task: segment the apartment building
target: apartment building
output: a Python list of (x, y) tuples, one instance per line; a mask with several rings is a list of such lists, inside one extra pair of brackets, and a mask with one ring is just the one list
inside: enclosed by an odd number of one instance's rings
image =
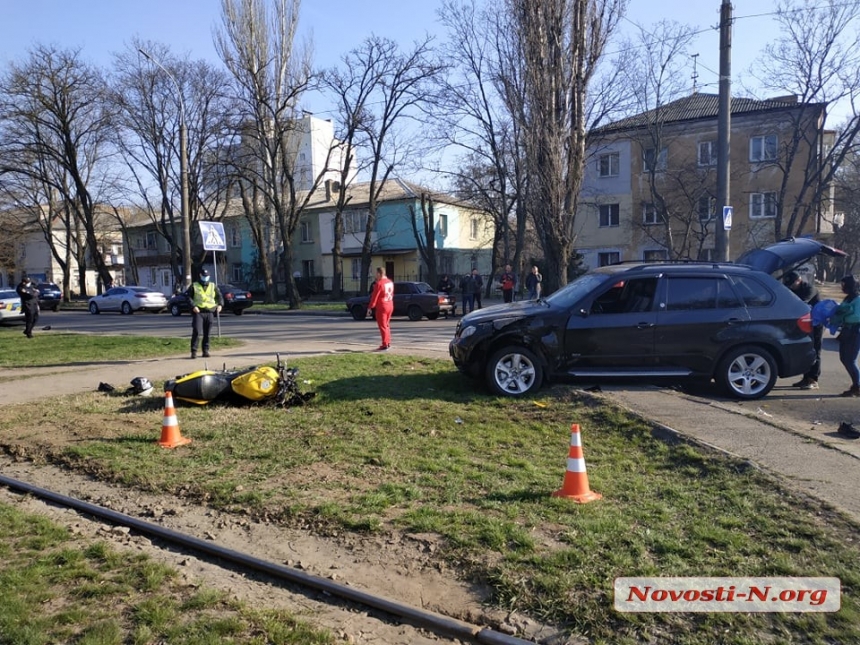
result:
[[(718, 95), (698, 93), (602, 127), (590, 133), (589, 155), (577, 215), (577, 248), (588, 268), (628, 260), (690, 259), (713, 260), (717, 219), (717, 159)], [(825, 237), (833, 233), (833, 192), (822, 180), (822, 164), (834, 136), (823, 128), (826, 113), (825, 104), (800, 104), (794, 96), (764, 100), (737, 98), (731, 100), (730, 155), (730, 203), (733, 213), (729, 242), (731, 259), (751, 248), (764, 245), (790, 235)]]

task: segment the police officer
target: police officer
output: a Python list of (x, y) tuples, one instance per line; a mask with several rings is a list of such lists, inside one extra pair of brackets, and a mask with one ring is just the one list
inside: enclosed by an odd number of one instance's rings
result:
[(191, 348), (191, 359), (196, 358), (199, 338), (202, 334), (202, 345), (203, 357), (209, 357), (210, 339), (210, 333), (213, 317), (213, 313), (217, 315), (221, 311), (223, 304), (223, 298), (218, 288), (210, 282), (210, 275), (206, 269), (202, 269), (199, 274), (198, 281), (193, 283), (185, 293), (192, 305), (192, 325)]
[(40, 293), (28, 276), (24, 276), (21, 282), (16, 286), (16, 291), (21, 300), (23, 312), (25, 317), (25, 328), (23, 332), (29, 339), (33, 337), (32, 331), (39, 318), (39, 297)]

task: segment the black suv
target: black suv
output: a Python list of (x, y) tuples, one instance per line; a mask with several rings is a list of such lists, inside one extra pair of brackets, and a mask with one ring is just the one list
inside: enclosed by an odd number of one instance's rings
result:
[(778, 378), (803, 374), (814, 360), (810, 307), (772, 276), (753, 267), (756, 256), (767, 261), (762, 265), (768, 272), (790, 270), (816, 254), (836, 251), (811, 240), (786, 240), (777, 251), (741, 258), (749, 265), (704, 263), (616, 264), (591, 271), (543, 300), (517, 302), (478, 310), (461, 319), (448, 349), (459, 371), (474, 377), (483, 376), (495, 394), (514, 396), (532, 395), (544, 381), (584, 378), (594, 379), (622, 377), (647, 381), (658, 377), (674, 380), (715, 380), (729, 395), (741, 399), (756, 399), (767, 395)]

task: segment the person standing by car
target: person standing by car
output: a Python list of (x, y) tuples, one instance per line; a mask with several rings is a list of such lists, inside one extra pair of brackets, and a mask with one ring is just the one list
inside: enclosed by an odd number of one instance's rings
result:
[[(796, 382), (791, 386), (806, 390), (819, 388), (818, 382), (821, 371), (821, 354), (824, 325), (814, 325), (812, 334), (815, 353), (815, 361), (800, 381)], [(804, 281), (796, 271), (789, 271), (783, 278), (783, 283), (802, 300), (813, 307), (819, 302), (820, 298), (818, 291), (815, 286)]]
[(379, 267), (376, 270), (376, 279), (374, 283), (370, 300), (368, 306), (368, 311), (373, 312), (381, 335), (381, 343), (376, 351), (388, 351), (391, 342), (390, 321), (394, 306), (394, 284), (386, 275), (385, 268)]
[(528, 296), (530, 300), (536, 300), (540, 298), (542, 286), (542, 277), (537, 266), (533, 266), (530, 273), (526, 278), (525, 284), (528, 292)]
[(465, 274), (460, 281), (460, 288), (462, 295), (463, 302), (462, 305), (462, 314), (465, 315), (474, 311), (475, 307), (474, 286), (472, 274)]
[(472, 286), (473, 290), (472, 292), (474, 297), (473, 304), (473, 309), (482, 309), (482, 302), (483, 280), (477, 268), (473, 268), (471, 272)]
[(446, 273), (439, 281), (437, 287), (437, 291), (444, 294), (450, 295), (454, 288), (454, 284)]
[(854, 275), (847, 275), (841, 279), (841, 289), (846, 296), (836, 309), (831, 322), (836, 322), (840, 325), (839, 342), (839, 353), (840, 361), (846, 369), (852, 381), (851, 387), (839, 395), (843, 397), (860, 397), (860, 371), (857, 364), (858, 354), (860, 354), (860, 285)]
[(28, 276), (24, 276), (21, 282), (16, 286), (16, 292), (21, 300), (22, 308), (25, 318), (25, 328), (23, 332), (27, 338), (33, 338), (32, 331), (39, 318), (39, 291), (33, 284), (31, 280)]
[[(437, 292), (446, 294), (450, 296), (454, 289), (454, 285), (447, 274), (444, 274), (437, 284)], [(445, 311), (445, 317), (448, 318), (448, 313)]]
[(203, 357), (210, 357), (210, 334), (213, 317), (213, 313), (217, 315), (223, 307), (223, 298), (219, 290), (210, 281), (210, 274), (205, 268), (199, 272), (198, 281), (193, 283), (185, 293), (192, 305), (192, 325), (191, 348), (191, 359), (196, 358), (199, 339), (202, 334), (202, 345)]
[(513, 272), (510, 264), (506, 264), (504, 272), (500, 275), (499, 280), (502, 292), (504, 302), (509, 303), (513, 301), (513, 297), (517, 282), (516, 276)]

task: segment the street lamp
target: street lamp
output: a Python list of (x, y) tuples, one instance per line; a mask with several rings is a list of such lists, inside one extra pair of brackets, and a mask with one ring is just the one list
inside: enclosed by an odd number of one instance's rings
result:
[(185, 107), (182, 89), (174, 76), (156, 59), (143, 49), (137, 50), (148, 60), (158, 66), (170, 79), (176, 87), (179, 105), (180, 131), (180, 163), (181, 185), (181, 222), (183, 233), (183, 262), (185, 274), (185, 288), (191, 285), (191, 253), (189, 199), (187, 146), (187, 130), (185, 114)]

